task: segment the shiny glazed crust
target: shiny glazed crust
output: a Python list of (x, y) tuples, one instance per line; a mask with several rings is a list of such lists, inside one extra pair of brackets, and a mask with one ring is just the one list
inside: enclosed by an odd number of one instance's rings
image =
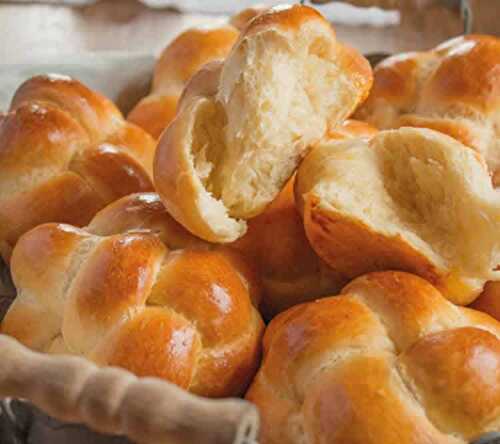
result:
[(169, 381), (196, 394), (214, 397), (237, 396), (245, 390), (258, 365), (263, 324), (252, 302), (258, 305), (258, 296), (243, 264), (232, 252), (223, 250), (187, 249), (170, 252), (157, 236), (149, 232), (134, 231), (108, 236), (97, 236), (88, 231), (61, 224), (44, 224), (26, 233), (19, 241), (12, 256), (11, 269), (18, 295), (2, 322), (0, 331), (13, 337), (32, 349), (49, 353), (83, 355), (101, 366), (118, 366), (129, 370), (139, 376), (155, 376)]
[(13, 98), (10, 111), (0, 121), (0, 251), (7, 262), (13, 247), (20, 235), (39, 224), (51, 221), (65, 222), (81, 226), (89, 222), (97, 211), (117, 198), (132, 192), (152, 190), (151, 170), (155, 146), (154, 140), (140, 128), (126, 122), (119, 111), (109, 100), (69, 77), (51, 75), (34, 77), (20, 86)]
[(323, 299), (294, 307), (275, 318), (268, 327), (264, 340), (264, 362), (246, 397), (257, 405), (261, 413), (263, 425), (260, 443), (265, 444), (372, 444), (423, 444), (428, 442), (443, 444), (465, 444), (484, 433), (500, 428), (500, 323), (480, 312), (455, 306), (442, 297), (436, 289), (420, 277), (400, 272), (378, 272), (357, 278), (343, 289), (340, 296)]

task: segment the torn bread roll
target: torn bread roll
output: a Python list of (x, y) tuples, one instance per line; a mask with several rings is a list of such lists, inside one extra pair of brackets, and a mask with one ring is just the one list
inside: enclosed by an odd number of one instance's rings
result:
[(323, 137), (327, 131), (342, 122), (366, 96), (373, 78), (368, 62), (357, 52), (339, 43), (329, 23), (314, 9), (301, 5), (274, 7), (256, 17), (242, 33), (224, 63), (212, 66), (208, 85), (198, 79), (187, 85), (177, 116), (160, 139), (154, 167), (155, 185), (165, 205), (172, 216), (194, 234), (211, 242), (232, 242), (246, 232), (246, 220), (260, 214), (282, 189), (311, 145)]
[(345, 287), (339, 295), (296, 306), (278, 316), (269, 324), (264, 337), (264, 362), (246, 396), (261, 412), (262, 428), (259, 443), (264, 444), (467, 444), (488, 432), (498, 431), (500, 426), (500, 323), (485, 314), (449, 303), (431, 284), (416, 276), (400, 272), (378, 272), (359, 277)]
[(486, 160), (495, 185), (500, 185), (500, 114), (498, 110), (500, 106), (500, 39), (492, 36), (470, 35), (452, 39), (429, 51), (399, 54), (386, 59), (374, 68), (374, 84), (369, 97), (356, 113), (356, 118), (367, 121), (382, 129), (396, 128), (404, 126), (423, 127), (440, 131), (453, 137), (479, 152)]
[(315, 251), (336, 271), (350, 279), (370, 271), (393, 269), (413, 272), (425, 278), (438, 287), (447, 298), (458, 304), (468, 304), (478, 296), (487, 281), (498, 279), (500, 273), (496, 269), (500, 261), (500, 195), (493, 187), (485, 164), (477, 153), (448, 136), (428, 129), (404, 128), (381, 132), (369, 141), (357, 139), (325, 144), (314, 149), (303, 162), (299, 170), (296, 185), (296, 195), (303, 214), (306, 233)]

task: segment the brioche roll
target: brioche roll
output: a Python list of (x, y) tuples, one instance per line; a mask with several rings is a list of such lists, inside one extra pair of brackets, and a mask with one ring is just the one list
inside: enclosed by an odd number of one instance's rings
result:
[(398, 130), (383, 131), (370, 140), (356, 139), (323, 144), (312, 151), (300, 167), (296, 184), (296, 194), (304, 219), (306, 234), (316, 252), (337, 272), (349, 279), (371, 271), (394, 269), (418, 274), (438, 287), (445, 297), (458, 304), (468, 304), (478, 296), (487, 281), (498, 279), (500, 214), (500, 196), (491, 183), (486, 166), (478, 154), (448, 136), (428, 129), (403, 128)]
[(0, 332), (14, 337), (28, 347), (48, 353), (83, 355), (98, 364), (122, 367), (140, 376), (152, 376), (165, 379), (197, 394), (214, 397), (241, 395), (250, 381), (258, 364), (263, 324), (250, 296), (251, 283), (246, 280), (245, 271), (230, 252), (201, 249), (187, 249), (170, 252), (157, 236), (149, 232), (131, 232), (107, 236), (99, 236), (73, 226), (61, 224), (44, 224), (23, 235), (14, 250), (11, 268), (17, 296), (2, 322)]
[(126, 122), (112, 102), (75, 80), (63, 76), (51, 75), (34, 77), (20, 86), (13, 98), (10, 110), (0, 121), (0, 251), (7, 263), (12, 249), (20, 235), (39, 224), (50, 221), (65, 222), (81, 226), (89, 222), (95, 213), (109, 203), (122, 196), (139, 191), (152, 190), (151, 172), (155, 146), (154, 140), (138, 127)]
[(263, 212), (285, 185), (310, 146), (321, 139), (327, 131), (342, 122), (367, 95), (371, 82), (371, 72), (368, 62), (355, 51), (337, 42), (331, 25), (315, 10), (306, 6), (296, 5), (273, 8), (256, 17), (242, 33), (225, 61), (211, 68), (202, 78), (210, 81), (209, 85), (199, 80), (187, 85), (177, 116), (161, 138), (155, 160), (155, 185), (167, 209), (173, 217), (195, 235), (211, 242), (230, 243), (246, 232), (246, 220)]
[(465, 444), (485, 433), (500, 429), (500, 323), (485, 314), (451, 304), (431, 285), (420, 277), (401, 272), (376, 272), (357, 278), (342, 290), (340, 295), (296, 306), (276, 317), (267, 328), (264, 340), (264, 361), (246, 397), (259, 407), (262, 419), (261, 444), (366, 444), (370, 443), (399, 444)]

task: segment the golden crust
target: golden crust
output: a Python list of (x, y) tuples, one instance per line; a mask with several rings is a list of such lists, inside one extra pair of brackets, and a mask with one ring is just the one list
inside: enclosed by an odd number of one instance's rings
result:
[(127, 116), (127, 120), (137, 125), (149, 133), (153, 138), (158, 139), (163, 131), (174, 118), (176, 113), (178, 96), (159, 96), (151, 94), (145, 97), (131, 110)]
[(10, 112), (0, 121), (0, 244), (4, 245), (2, 253), (7, 261), (11, 250), (20, 235), (39, 224), (46, 222), (63, 222), (79, 225), (88, 223), (96, 211), (117, 198), (132, 192), (152, 190), (151, 174), (155, 144), (153, 139), (138, 127), (125, 122), (119, 111), (108, 99), (89, 89), (77, 81), (63, 76), (37, 76), (21, 85), (14, 96)]
[(356, 117), (369, 122), (383, 129), (411, 126), (435, 129), (451, 136), (477, 151), (484, 157), (493, 177), (500, 171), (500, 159), (498, 155), (499, 119), (497, 110), (500, 105), (500, 41), (497, 37), (481, 35), (469, 35), (452, 39), (427, 52), (416, 52), (397, 55), (384, 60), (374, 69), (374, 85), (369, 97), (356, 113)]
[(166, 379), (196, 393), (213, 397), (235, 396), (243, 393), (256, 370), (260, 355), (260, 345), (263, 323), (253, 303), (258, 304), (259, 295), (253, 275), (246, 265), (229, 250), (185, 249), (169, 253), (162, 241), (150, 231), (134, 231), (102, 237), (68, 225), (44, 224), (30, 231), (21, 238), (14, 249), (11, 267), (18, 294), (1, 325), (2, 333), (13, 336), (24, 344), (44, 352), (82, 355), (101, 365), (121, 366), (141, 376), (154, 376)]
[(247, 399), (255, 403), (263, 416), (262, 443), (309, 444), (321, 439), (325, 444), (356, 444), (374, 442), (409, 444), (432, 442), (447, 444), (459, 444), (497, 428), (500, 421), (500, 324), (492, 319), (475, 319), (471, 310), (459, 308), (448, 302), (426, 281), (416, 276), (399, 272), (378, 272), (357, 278), (343, 290), (340, 296), (322, 299), (295, 307), (281, 314), (270, 323), (265, 335), (263, 364), (247, 395)]
[(438, 287), (448, 299), (460, 304), (468, 304), (477, 297), (486, 281), (495, 278), (499, 249), (496, 227), (499, 220), (500, 203), (492, 186), (485, 166), (477, 155), (451, 138), (430, 130), (404, 128), (399, 130), (381, 132), (368, 142), (362, 139), (325, 144), (314, 149), (301, 165), (296, 184), (297, 199), (304, 218), (305, 231), (311, 244), (320, 257), (344, 278), (351, 279), (370, 271), (397, 270), (407, 271), (420, 275)]

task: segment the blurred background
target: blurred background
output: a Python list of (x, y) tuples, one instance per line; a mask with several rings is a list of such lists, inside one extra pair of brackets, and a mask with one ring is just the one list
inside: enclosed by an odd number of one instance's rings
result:
[[(209, 21), (215, 22), (223, 17), (256, 2), (252, 1), (202, 0), (110, 0), (94, 1), (90, 0), (4, 1), (0, 1), (0, 29), (2, 40), (0, 47), (0, 61), (4, 63), (25, 62), (30, 57), (49, 54), (71, 54), (84, 51), (122, 51), (154, 53), (161, 49), (172, 37), (184, 28)], [(347, 2), (335, 1), (318, 1), (320, 9), (333, 21), (340, 37), (366, 53), (381, 51), (391, 53), (402, 50), (421, 48), (427, 48), (449, 37), (464, 32), (464, 7), (469, 7), (473, 17), (471, 30), (475, 32), (494, 33), (500, 31), (497, 20), (500, 0), (351, 0)], [(258, 2), (274, 4), (283, 2)]]

